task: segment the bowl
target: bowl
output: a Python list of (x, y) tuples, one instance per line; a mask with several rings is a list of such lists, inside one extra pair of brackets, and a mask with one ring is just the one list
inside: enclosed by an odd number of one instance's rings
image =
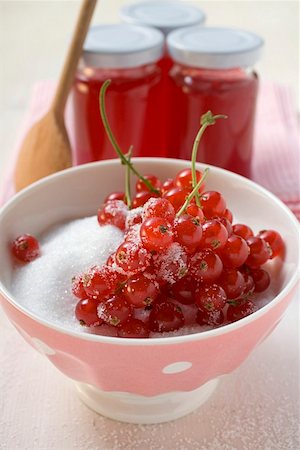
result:
[[(271, 287), (272, 301), (251, 315), (237, 322), (218, 328), (190, 335), (150, 339), (127, 339), (89, 334), (83, 331), (71, 330), (46, 320), (20, 305), (13, 296), (11, 287), (13, 266), (8, 244), (18, 235), (25, 233), (38, 235), (51, 226), (64, 221), (95, 214), (103, 198), (110, 192), (123, 189), (124, 169), (117, 159), (83, 165), (60, 172), (35, 183), (17, 195), (0, 210), (0, 294), (2, 307), (12, 323), (29, 344), (47, 357), (61, 372), (74, 381), (79, 395), (86, 405), (104, 416), (121, 421), (136, 423), (156, 423), (169, 421), (184, 416), (204, 403), (214, 391), (220, 378), (236, 369), (278, 324), (294, 294), (299, 276), (299, 224), (289, 209), (277, 198), (265, 189), (245, 178), (222, 169), (210, 166), (210, 173), (207, 179), (207, 188), (222, 192), (237, 221), (246, 223), (256, 231), (267, 228), (275, 229), (280, 232), (286, 243), (285, 260), (272, 263), (273, 274)], [(163, 180), (174, 175), (180, 170), (189, 166), (190, 162), (181, 160), (157, 158), (138, 158), (133, 161), (141, 173), (154, 173)], [(197, 164), (200, 170), (207, 166)]]

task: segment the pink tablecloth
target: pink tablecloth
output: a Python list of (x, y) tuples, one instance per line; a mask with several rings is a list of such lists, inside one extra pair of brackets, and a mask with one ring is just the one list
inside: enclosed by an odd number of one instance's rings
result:
[[(299, 172), (300, 162), (299, 139), (299, 128), (296, 107), (290, 89), (283, 85), (276, 83), (262, 83), (260, 88), (257, 111), (253, 164), (253, 179), (271, 191), (289, 206), (300, 220), (300, 179)], [(0, 204), (4, 202), (15, 193), (12, 178), (16, 156), (25, 133), (29, 127), (47, 111), (52, 98), (55, 87), (55, 83), (48, 81), (35, 83), (32, 98), (21, 130), (15, 148), (12, 159), (7, 170), (0, 198)], [(74, 141), (74, 129), (70, 104), (66, 111), (66, 123), (71, 143)]]

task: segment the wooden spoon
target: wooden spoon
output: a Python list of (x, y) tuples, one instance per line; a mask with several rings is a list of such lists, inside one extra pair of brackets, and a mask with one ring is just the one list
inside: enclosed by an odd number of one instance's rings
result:
[(71, 149), (67, 133), (64, 122), (64, 109), (74, 76), (85, 39), (97, 0), (83, 0), (80, 12), (75, 30), (63, 68), (55, 96), (50, 109), (47, 114), (32, 127), (24, 139), (17, 161), (15, 171), (15, 186), (17, 191), (25, 187), (35, 181), (41, 178), (69, 167), (72, 165)]

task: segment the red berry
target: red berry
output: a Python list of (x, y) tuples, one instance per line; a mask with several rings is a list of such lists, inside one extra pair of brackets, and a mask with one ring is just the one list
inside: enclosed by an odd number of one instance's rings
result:
[(179, 243), (175, 242), (170, 245), (170, 246), (153, 257), (153, 265), (156, 276), (158, 283), (163, 284), (173, 284), (181, 278), (186, 275), (188, 270), (187, 265), (187, 255), (185, 251)]
[(220, 217), (224, 215), (226, 208), (226, 204), (225, 200), (222, 195), (218, 192), (214, 191), (208, 191), (204, 193), (203, 193), (201, 197), (201, 205), (203, 210), (204, 216), (208, 219), (215, 217), (215, 216)]
[(167, 247), (172, 243), (173, 239), (172, 228), (168, 221), (164, 219), (158, 217), (156, 218), (150, 218), (145, 220), (142, 224), (140, 230), (140, 235), (142, 243), (145, 248), (150, 251), (159, 251)]
[(226, 304), (227, 298), (226, 294), (224, 290), (221, 286), (216, 284), (211, 285), (203, 286), (196, 290), (195, 295), (195, 302), (199, 309), (210, 312), (215, 311), (221, 311)]
[(185, 213), (190, 216), (194, 217), (199, 223), (203, 223), (204, 221), (204, 215), (202, 209), (194, 203), (190, 203), (185, 210)]
[(108, 266), (99, 267), (94, 265), (88, 272), (83, 275), (83, 284), (86, 294), (90, 297), (98, 299), (103, 299), (109, 295), (113, 293), (116, 288), (118, 280), (117, 279), (117, 275), (113, 268)]
[(173, 206), (167, 199), (163, 198), (151, 198), (144, 204), (143, 211), (142, 215), (143, 219), (158, 217), (162, 218), (166, 220), (172, 224), (175, 218), (175, 210)]
[(156, 332), (168, 332), (177, 330), (184, 325), (184, 318), (183, 314), (181, 310), (178, 306), (171, 302), (165, 301), (159, 303), (155, 303), (150, 313), (149, 320), (149, 327), (151, 331)]
[(18, 237), (13, 241), (11, 249), (13, 254), (19, 261), (26, 262), (30, 262), (37, 258), (40, 254), (40, 249), (38, 240), (34, 237), (28, 234), (25, 234)]
[(139, 308), (151, 305), (157, 297), (159, 293), (159, 286), (157, 282), (148, 277), (144, 274), (138, 274), (127, 281), (124, 291), (124, 294), (127, 299), (134, 307)]
[(232, 268), (224, 268), (224, 269), (218, 282), (223, 288), (226, 293), (228, 299), (235, 299), (241, 296), (245, 288), (245, 284), (244, 277), (242, 273), (236, 269)]
[(189, 275), (187, 275), (177, 281), (176, 283), (172, 285), (172, 292), (176, 300), (181, 303), (186, 305), (193, 304), (194, 300), (195, 292), (198, 286), (198, 283)]
[(117, 265), (122, 268), (124, 272), (131, 273), (136, 273), (145, 270), (149, 265), (151, 261), (151, 255), (145, 248), (134, 242), (130, 241), (125, 241), (120, 245), (116, 251), (115, 256), (115, 260)]
[[(190, 191), (192, 191), (193, 187), (192, 180), (192, 170), (188, 168), (180, 171), (176, 176), (174, 181), (175, 186), (176, 186), (182, 189), (186, 189)], [(196, 170), (196, 183), (198, 183), (202, 177), (202, 173), (200, 171)], [(204, 185), (202, 185), (199, 190), (199, 192), (203, 191), (204, 189)]]
[(255, 284), (253, 279), (251, 275), (250, 274), (249, 270), (245, 271), (244, 271), (243, 275), (244, 279), (244, 287), (242, 295), (240, 299), (239, 300), (247, 299), (252, 296), (253, 293), (255, 288)]
[(139, 191), (141, 192), (137, 192), (136, 196), (133, 199), (132, 203), (132, 207), (135, 208), (142, 207), (149, 199), (153, 197), (157, 197), (157, 195), (152, 193), (148, 191)]
[(147, 324), (140, 320), (133, 318), (129, 318), (126, 322), (119, 325), (118, 330), (118, 337), (125, 338), (148, 338), (149, 336), (150, 331)]
[(129, 211), (126, 218), (125, 229), (128, 232), (132, 226), (142, 223), (142, 208), (138, 207), (139, 208), (132, 209)]
[(239, 320), (253, 313), (257, 310), (257, 308), (251, 300), (248, 300), (236, 306), (230, 305), (229, 306), (227, 310), (227, 320), (230, 322), (234, 322)]
[(245, 240), (239, 236), (232, 234), (228, 239), (221, 253), (222, 260), (225, 266), (232, 268), (237, 268), (243, 265), (247, 259), (249, 254), (249, 248)]
[(116, 295), (104, 302), (100, 303), (97, 310), (98, 312), (98, 317), (108, 324), (114, 326), (118, 326), (123, 323), (124, 323), (131, 317), (132, 311), (132, 307), (123, 295)]
[(223, 224), (219, 221), (215, 219), (207, 221), (202, 225), (203, 233), (202, 240), (201, 244), (203, 247), (210, 248), (214, 250), (221, 249), (225, 246), (228, 238), (228, 234), (227, 230)]
[(72, 279), (72, 292), (77, 298), (81, 299), (85, 299), (87, 296), (86, 292), (83, 285), (83, 279), (81, 275), (77, 276), (74, 276)]
[(234, 234), (239, 236), (246, 240), (254, 235), (254, 234), (251, 228), (248, 226), (244, 224), (236, 224), (234, 225), (233, 226), (233, 232)]
[(98, 221), (100, 225), (106, 225), (110, 224), (115, 226), (123, 230), (125, 229), (125, 222), (128, 209), (124, 202), (120, 200), (111, 200), (101, 206), (98, 211)]
[(254, 269), (251, 271), (251, 275), (253, 279), (255, 286), (255, 292), (262, 292), (266, 290), (269, 287), (270, 283), (270, 276), (268, 272), (262, 269)]
[[(160, 191), (162, 185), (160, 180), (154, 175), (144, 175), (143, 177), (150, 182), (153, 188), (159, 191)], [(149, 191), (149, 189), (145, 183), (140, 179), (136, 182), (136, 190), (137, 194), (139, 192)]]
[(164, 194), (172, 188), (174, 187), (174, 179), (170, 178), (169, 178), (163, 183), (162, 188), (162, 194), (164, 197)]
[(87, 299), (80, 299), (76, 306), (75, 311), (75, 315), (82, 325), (91, 326), (97, 326), (101, 324), (102, 320), (98, 317), (97, 313), (97, 309), (100, 302), (90, 298), (85, 298)]
[(187, 249), (188, 253), (194, 252), (201, 242), (202, 236), (202, 227), (198, 221), (198, 220), (188, 215), (182, 215), (177, 219), (175, 220), (174, 227), (174, 239)]
[(223, 214), (224, 219), (225, 217), (232, 225), (233, 220), (233, 216), (231, 211), (227, 208), (226, 208)]
[(233, 233), (233, 227), (231, 223), (227, 218), (223, 217), (216, 217), (218, 218), (213, 218), (219, 221), (226, 229), (228, 234), (228, 237), (232, 235)]
[(185, 189), (181, 189), (177, 187), (174, 187), (165, 193), (164, 196), (173, 206), (175, 210), (176, 211), (177, 211), (181, 208), (190, 192), (190, 191)]
[(277, 256), (279, 256), (283, 257), (284, 252), (285, 248), (284, 242), (281, 236), (277, 231), (271, 230), (263, 230), (258, 233), (259, 237), (264, 240), (268, 244), (271, 249), (271, 254), (270, 259), (272, 259)]
[(202, 251), (195, 253), (192, 257), (190, 261), (190, 272), (193, 277), (197, 280), (202, 282), (209, 283), (213, 282), (218, 279), (221, 274), (223, 269), (223, 265), (221, 260), (219, 256), (210, 249), (206, 249)]
[(207, 311), (198, 310), (196, 318), (196, 321), (198, 324), (203, 326), (206, 325), (213, 327), (216, 327), (221, 325), (224, 321), (224, 315), (222, 311)]
[(124, 202), (125, 202), (125, 196), (124, 192), (122, 192), (116, 191), (111, 193), (105, 198), (104, 203), (107, 203), (109, 201), (116, 200), (120, 200)]
[(247, 239), (247, 243), (249, 247), (250, 251), (249, 255), (246, 261), (246, 265), (250, 267), (251, 268), (257, 268), (264, 264), (270, 257), (270, 248), (268, 244), (264, 240), (259, 237), (254, 237), (254, 236)]

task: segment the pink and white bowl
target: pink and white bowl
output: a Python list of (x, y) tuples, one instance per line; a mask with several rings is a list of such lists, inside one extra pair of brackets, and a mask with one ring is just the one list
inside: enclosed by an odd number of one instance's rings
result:
[[(4, 310), (12, 323), (29, 344), (45, 355), (58, 369), (75, 382), (80, 398), (92, 409), (105, 416), (121, 421), (137, 423), (159, 423), (182, 417), (200, 406), (213, 392), (221, 376), (228, 374), (241, 365), (256, 346), (265, 339), (281, 319), (296, 290), (299, 277), (299, 225), (295, 217), (283, 203), (266, 190), (245, 178), (212, 166), (207, 181), (207, 188), (222, 192), (227, 200), (228, 206), (238, 221), (246, 223), (256, 231), (267, 228), (275, 229), (280, 232), (286, 243), (285, 261), (273, 264), (272, 301), (253, 314), (237, 322), (212, 330), (190, 335), (151, 339), (127, 339), (89, 334), (68, 329), (39, 317), (16, 302), (11, 292), (13, 264), (8, 245), (19, 234), (28, 233), (38, 235), (52, 225), (72, 219), (95, 214), (103, 198), (110, 192), (122, 189), (124, 179), (123, 168), (117, 159), (80, 166), (61, 172), (37, 182), (17, 195), (0, 210), (0, 299)], [(173, 176), (180, 170), (189, 166), (189, 162), (170, 159), (140, 158), (133, 161), (142, 173), (154, 173), (163, 180)]]

